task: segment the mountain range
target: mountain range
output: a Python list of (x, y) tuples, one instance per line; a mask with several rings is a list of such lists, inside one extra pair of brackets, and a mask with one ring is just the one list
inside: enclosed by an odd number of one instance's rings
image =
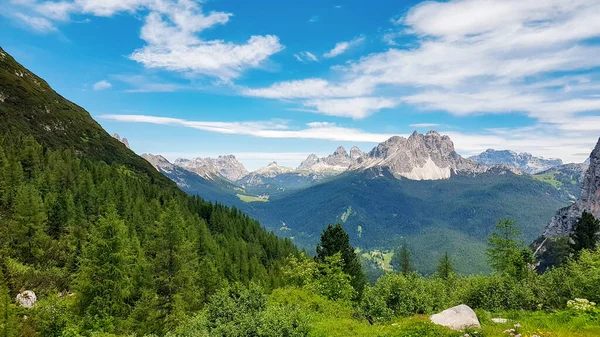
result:
[(525, 173), (533, 174), (538, 173), (563, 164), (562, 160), (554, 158), (546, 159), (542, 157), (536, 157), (528, 153), (518, 153), (508, 150), (500, 150), (488, 149), (482, 153), (468, 158), (471, 160), (486, 165), (506, 165)]
[[(414, 133), (407, 138), (395, 136), (377, 145), (367, 153), (354, 146), (349, 152), (341, 146), (325, 158), (311, 155), (296, 168), (283, 167), (274, 162), (265, 167), (244, 175), (243, 165), (232, 156), (222, 156), (228, 160), (215, 161), (209, 175), (194, 174), (185, 167), (176, 164), (194, 162), (180, 159), (173, 164), (150, 162), (187, 192), (214, 201), (234, 206), (255, 218), (280, 236), (292, 238), (299, 246), (311, 249), (315, 245), (322, 230), (328, 223), (341, 222), (348, 232), (353, 244), (363, 249), (391, 250), (404, 243), (408, 243), (415, 254), (417, 267), (424, 272), (432, 272), (431, 267), (443, 252), (452, 251), (463, 257), (457, 261), (457, 269), (463, 273), (488, 272), (485, 257), (485, 240), (498, 220), (508, 217), (518, 222), (522, 228), (525, 240), (531, 241), (538, 237), (556, 210), (569, 204), (579, 193), (579, 184), (585, 164), (561, 164), (558, 160), (544, 165), (557, 164), (548, 169), (533, 175), (522, 171), (501, 157), (495, 162), (489, 155), (483, 164), (457, 154), (450, 138), (435, 131), (424, 134)], [(219, 165), (235, 169), (237, 179), (227, 179)], [(532, 162), (543, 162), (543, 158), (520, 155)]]

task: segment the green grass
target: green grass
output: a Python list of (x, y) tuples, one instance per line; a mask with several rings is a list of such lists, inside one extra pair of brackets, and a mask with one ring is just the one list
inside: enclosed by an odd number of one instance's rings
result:
[[(398, 317), (388, 322), (372, 324), (358, 315), (356, 310), (347, 305), (327, 300), (318, 295), (295, 288), (281, 288), (274, 291), (269, 300), (270, 304), (281, 303), (293, 303), (296, 308), (309, 313), (310, 328), (308, 336), (317, 337), (424, 337), (463, 337), (467, 331), (471, 337), (477, 336), (484, 337), (509, 337), (505, 330), (513, 328), (516, 323), (521, 325), (518, 332), (524, 337), (530, 337), (535, 334), (541, 337), (589, 337), (600, 336), (600, 313), (583, 313), (566, 310), (555, 312), (537, 311), (533, 312), (519, 311), (492, 313), (476, 309), (482, 328), (465, 331), (455, 331), (430, 323), (428, 315), (417, 315), (410, 317)], [(493, 317), (505, 318), (509, 320), (505, 325), (492, 322)]]
[(537, 175), (533, 175), (532, 177), (537, 180), (551, 184), (554, 188), (559, 189), (563, 188), (563, 183), (560, 181), (556, 179), (554, 174), (541, 174)]
[(366, 251), (361, 254), (363, 258), (367, 260), (376, 262), (383, 270), (388, 271), (392, 271), (392, 267), (390, 263), (393, 255), (394, 255), (393, 251), (388, 251), (372, 250), (370, 251)]
[(252, 196), (241, 194), (236, 194), (237, 197), (242, 201), (247, 203), (256, 202), (268, 202), (269, 200), (268, 196)]

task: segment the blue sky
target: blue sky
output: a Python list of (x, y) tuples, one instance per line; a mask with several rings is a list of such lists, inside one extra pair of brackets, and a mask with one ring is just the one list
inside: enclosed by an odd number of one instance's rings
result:
[(451, 136), (458, 152), (466, 156), (491, 148), (530, 152), (536, 155), (561, 158), (566, 162), (583, 162), (600, 135), (600, 2), (596, 0), (456, 0), (443, 2), (291, 0), (284, 1), (174, 0), (1, 0), (3, 9), (0, 15), (0, 45), (24, 65), (48, 81), (59, 93), (87, 109), (108, 132), (127, 137), (136, 152), (162, 154), (170, 159), (233, 153), (251, 170), (275, 160), (284, 165), (295, 166), (310, 153), (325, 155), (340, 145), (368, 150), (389, 136), (433, 129)]

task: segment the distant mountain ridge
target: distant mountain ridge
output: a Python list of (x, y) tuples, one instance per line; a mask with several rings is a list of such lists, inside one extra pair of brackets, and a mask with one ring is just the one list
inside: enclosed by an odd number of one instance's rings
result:
[(537, 157), (527, 153), (518, 153), (508, 150), (500, 150), (488, 149), (480, 154), (469, 157), (469, 159), (478, 163), (486, 165), (507, 165), (525, 173), (532, 174), (538, 173), (563, 164), (562, 159)]

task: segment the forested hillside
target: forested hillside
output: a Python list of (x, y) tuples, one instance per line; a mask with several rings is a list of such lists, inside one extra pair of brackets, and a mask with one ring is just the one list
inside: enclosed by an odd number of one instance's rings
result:
[[(187, 316), (203, 307), (211, 295), (228, 283), (260, 284), (267, 289), (279, 283), (279, 266), (283, 259), (298, 253), (291, 241), (278, 238), (261, 227), (259, 223), (238, 211), (185, 194), (144, 160), (111, 137), (82, 109), (53, 92), (46, 83), (16, 63), (4, 51), (0, 55), (0, 206), (0, 292), (2, 312), (1, 336), (62, 336), (69, 316), (74, 335), (88, 331), (162, 333), (181, 323)], [(24, 289), (34, 290), (43, 310), (26, 320), (12, 300)]]

